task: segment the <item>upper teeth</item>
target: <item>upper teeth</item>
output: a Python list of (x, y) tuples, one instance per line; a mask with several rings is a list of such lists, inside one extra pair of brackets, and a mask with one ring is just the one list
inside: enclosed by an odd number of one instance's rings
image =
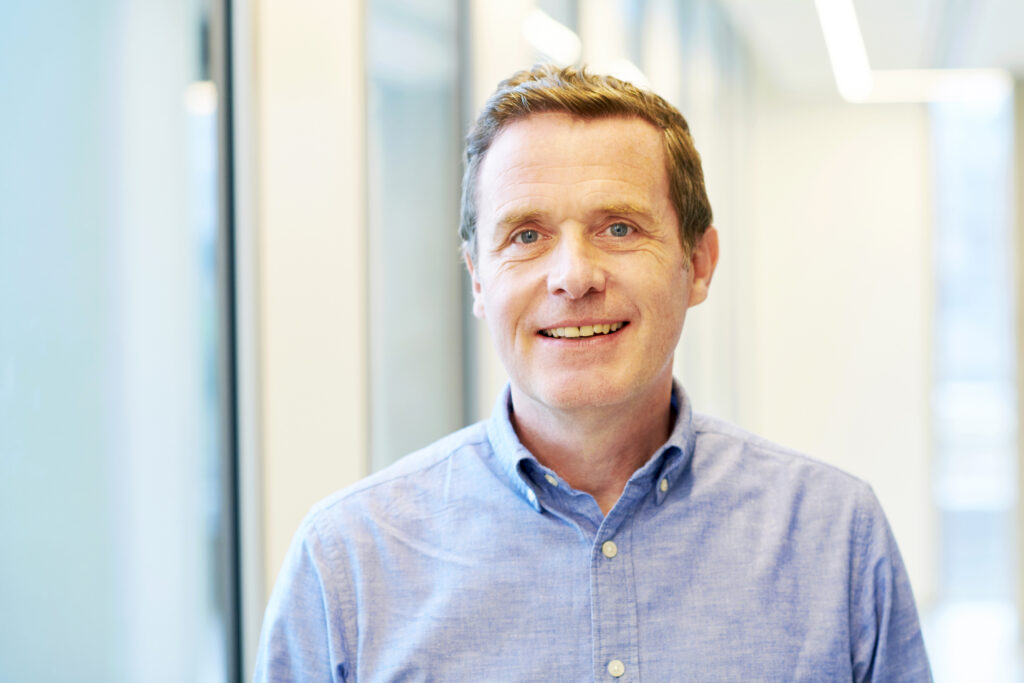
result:
[(569, 338), (588, 337), (598, 334), (606, 334), (616, 331), (624, 326), (624, 321), (610, 324), (587, 325), (576, 327), (561, 327), (542, 330), (543, 334), (550, 337), (561, 338)]

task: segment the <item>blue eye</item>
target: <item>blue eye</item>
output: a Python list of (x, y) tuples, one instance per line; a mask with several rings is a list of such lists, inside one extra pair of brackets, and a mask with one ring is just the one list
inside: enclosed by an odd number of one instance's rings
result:
[(610, 234), (615, 237), (624, 237), (628, 235), (632, 232), (633, 228), (627, 224), (623, 223), (615, 223), (608, 228)]
[(538, 230), (528, 229), (519, 233), (514, 237), (514, 241), (523, 244), (529, 244), (537, 242), (540, 236)]

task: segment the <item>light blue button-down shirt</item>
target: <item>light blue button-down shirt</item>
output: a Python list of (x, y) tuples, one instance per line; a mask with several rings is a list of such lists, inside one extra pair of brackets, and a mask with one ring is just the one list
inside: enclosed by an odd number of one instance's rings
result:
[(927, 681), (931, 679), (912, 594), (900, 555), (879, 504), (868, 485), (832, 467), (781, 448), (720, 421), (693, 414), (684, 393), (676, 387), (677, 420), (670, 438), (630, 479), (619, 501), (605, 517), (591, 495), (576, 490), (538, 462), (520, 443), (510, 423), (508, 391), (498, 399), (492, 419), (457, 432), (317, 504), (297, 532), (266, 611), (255, 677), (256, 681)]

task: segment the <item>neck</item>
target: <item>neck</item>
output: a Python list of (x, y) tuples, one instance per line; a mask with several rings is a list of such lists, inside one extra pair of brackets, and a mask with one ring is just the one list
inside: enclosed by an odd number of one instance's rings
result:
[(608, 513), (620, 496), (628, 480), (667, 439), (672, 430), (671, 379), (669, 374), (668, 379), (639, 399), (634, 398), (625, 404), (597, 406), (560, 410), (541, 404), (512, 387), (513, 425), (521, 442), (544, 465), (556, 471), (572, 488), (592, 494), (604, 514)]

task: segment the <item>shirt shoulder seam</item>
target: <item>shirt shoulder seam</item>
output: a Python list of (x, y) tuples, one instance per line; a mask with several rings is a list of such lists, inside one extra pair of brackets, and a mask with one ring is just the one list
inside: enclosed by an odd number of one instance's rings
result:
[(705, 434), (712, 434), (735, 439), (761, 452), (800, 461), (816, 467), (821, 467), (840, 475), (863, 488), (870, 488), (869, 484), (861, 478), (837, 466), (796, 450), (775, 443), (757, 435), (713, 417), (698, 414), (694, 416), (704, 419), (695, 420), (694, 431), (696, 435)]
[[(318, 516), (354, 497), (368, 492), (388, 484), (421, 474), (445, 463), (465, 449), (484, 445), (490, 443), (485, 434), (481, 439), (462, 442), (450, 449), (443, 451), (414, 469), (395, 472), (388, 476), (375, 477), (371, 475), (329, 495), (314, 506), (313, 515)], [(424, 451), (416, 451), (405, 457), (412, 457)], [(430, 446), (423, 450), (430, 450)]]

